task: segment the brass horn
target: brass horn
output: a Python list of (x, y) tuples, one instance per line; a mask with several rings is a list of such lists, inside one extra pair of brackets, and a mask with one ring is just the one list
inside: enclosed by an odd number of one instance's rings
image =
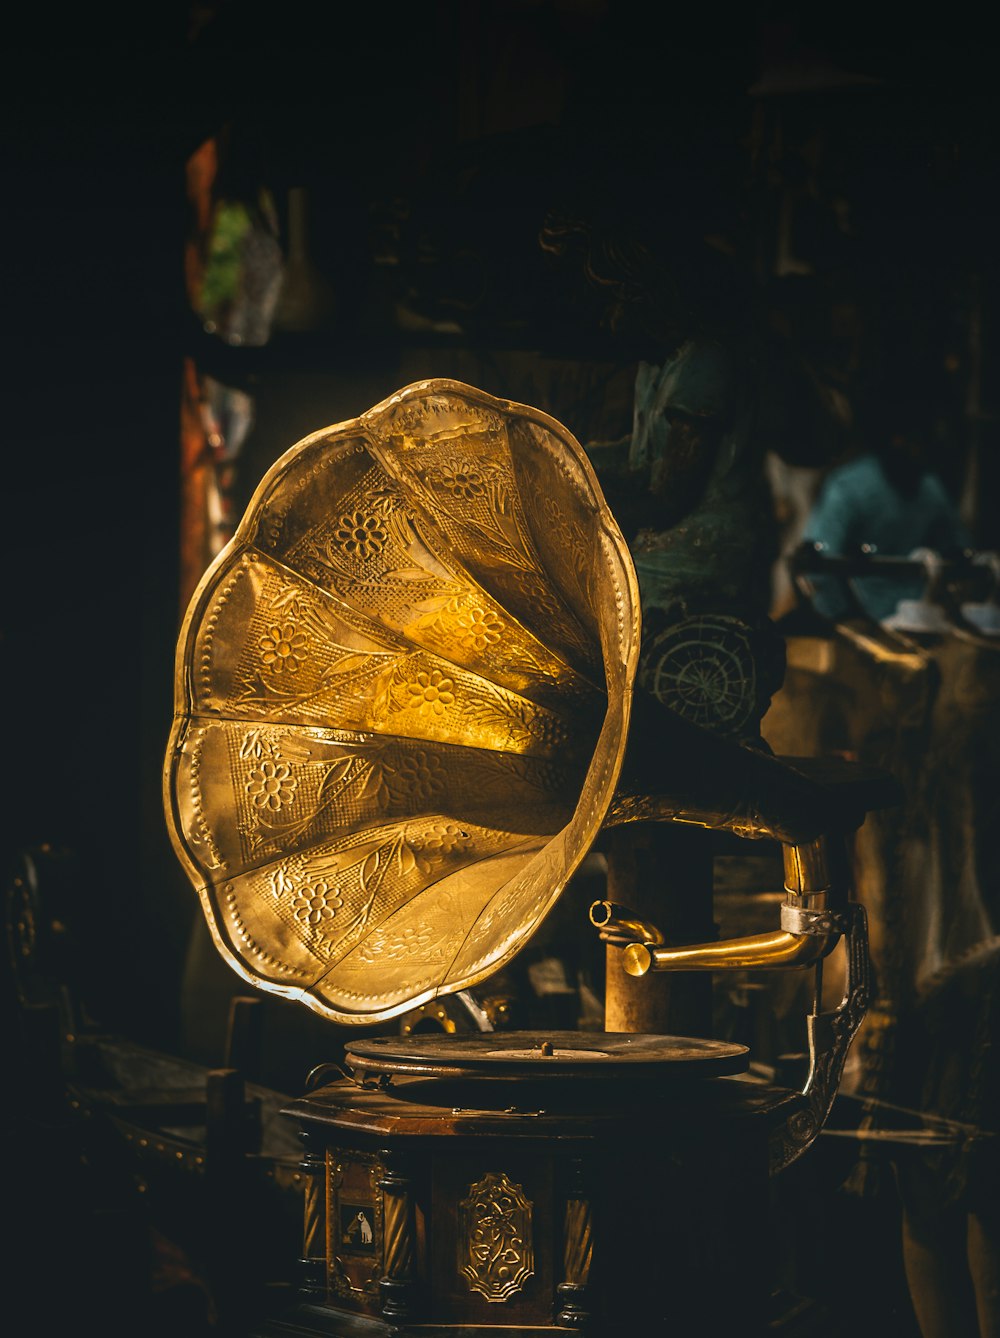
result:
[[(316, 432), (290, 448), (262, 479), (232, 540), (209, 566), (191, 600), (177, 646), (174, 718), (164, 768), (164, 800), (173, 845), (199, 895), (217, 949), (245, 980), (344, 1024), (380, 1023), (441, 995), (471, 988), (509, 962), (541, 923), (604, 826), (633, 821), (679, 821), (777, 840), (800, 852), (834, 828), (850, 830), (879, 799), (878, 789), (830, 784), (828, 776), (715, 736), (666, 710), (634, 688), (641, 640), (639, 594), (629, 550), (582, 447), (565, 427), (544, 413), (447, 379), (409, 385), (356, 419)], [(817, 956), (817, 925), (826, 924), (825, 951), (842, 929), (842, 907), (823, 908), (800, 886), (783, 929), (800, 961)], [(669, 968), (668, 947), (633, 928), (634, 970)]]

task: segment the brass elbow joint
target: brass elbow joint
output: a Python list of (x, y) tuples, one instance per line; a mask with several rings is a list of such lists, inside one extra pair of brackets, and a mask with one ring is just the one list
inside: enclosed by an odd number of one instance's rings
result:
[(670, 948), (643, 942), (629, 943), (623, 950), (623, 964), (626, 974), (639, 978), (651, 971), (683, 971), (706, 970), (712, 971), (780, 969), (812, 965), (833, 950), (840, 935), (839, 930), (829, 934), (814, 933), (799, 934), (783, 930), (709, 943)]
[(624, 970), (629, 976), (640, 977), (651, 971), (710, 971), (782, 969), (812, 966), (830, 953), (847, 929), (846, 884), (837, 876), (826, 838), (822, 837), (810, 842), (783, 846), (786, 899), (781, 909), (781, 928), (775, 931), (719, 941), (670, 947), (658, 927), (637, 917), (627, 909), (609, 901), (594, 902), (590, 909), (590, 920), (600, 931), (601, 940), (622, 949)]
[(601, 941), (618, 946), (630, 944), (644, 944), (660, 945), (665, 942), (664, 935), (655, 925), (638, 917), (635, 913), (620, 904), (605, 900), (598, 900), (591, 904), (589, 915), (591, 923), (598, 928)]

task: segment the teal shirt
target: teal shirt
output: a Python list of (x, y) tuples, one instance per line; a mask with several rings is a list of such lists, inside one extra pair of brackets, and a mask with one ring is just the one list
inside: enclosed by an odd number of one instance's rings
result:
[[(803, 540), (822, 544), (832, 556), (855, 555), (863, 545), (870, 545), (882, 556), (905, 557), (920, 547), (940, 552), (968, 546), (969, 538), (955, 506), (937, 475), (925, 472), (914, 494), (904, 497), (888, 482), (875, 455), (864, 455), (830, 472), (806, 523)], [(924, 589), (923, 577), (859, 577), (853, 584), (859, 601), (867, 615), (880, 621), (894, 614), (900, 599), (919, 599)], [(837, 579), (823, 576), (810, 578), (815, 590), (813, 602), (819, 612), (834, 620), (851, 612), (851, 603)]]

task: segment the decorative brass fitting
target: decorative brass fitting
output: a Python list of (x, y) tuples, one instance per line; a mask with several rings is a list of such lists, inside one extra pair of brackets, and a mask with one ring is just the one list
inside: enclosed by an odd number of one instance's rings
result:
[(601, 940), (622, 947), (624, 972), (638, 978), (652, 971), (691, 971), (762, 970), (812, 966), (830, 953), (845, 930), (846, 886), (835, 875), (827, 838), (823, 836), (801, 844), (783, 846), (786, 900), (781, 909), (781, 929), (727, 940), (669, 947), (660, 928), (635, 916), (628, 909), (606, 901), (596, 901), (590, 908), (590, 920), (600, 931)]
[[(599, 901), (592, 904), (589, 917), (605, 942), (621, 947), (625, 973), (639, 978), (651, 971), (754, 970), (816, 966), (817, 972), (816, 1004), (807, 1019), (810, 1070), (801, 1094), (806, 1104), (792, 1113), (771, 1136), (770, 1169), (774, 1175), (796, 1160), (813, 1142), (829, 1115), (850, 1045), (864, 1017), (871, 992), (865, 907), (847, 900), (848, 870), (844, 846), (834, 837), (821, 837), (783, 845), (785, 900), (781, 908), (780, 930), (715, 942), (667, 947), (661, 930), (611, 902)], [(844, 997), (835, 1010), (819, 1012), (822, 961), (843, 938), (846, 946), (847, 978)]]
[(618, 903), (599, 899), (590, 906), (589, 916), (591, 923), (598, 928), (601, 941), (617, 946), (639, 943), (659, 945), (665, 942), (664, 936), (655, 925), (638, 917), (634, 912)]
[(738, 970), (755, 970), (813, 965), (833, 949), (840, 934), (826, 936), (807, 934), (801, 936), (785, 931), (777, 931), (716, 942), (669, 948), (635, 941), (623, 949), (623, 962), (625, 973), (638, 978), (649, 971)]

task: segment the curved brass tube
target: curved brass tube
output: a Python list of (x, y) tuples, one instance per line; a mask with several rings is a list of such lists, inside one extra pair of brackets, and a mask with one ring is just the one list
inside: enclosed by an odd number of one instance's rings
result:
[(834, 881), (831, 867), (833, 861), (828, 839), (823, 836), (809, 843), (787, 844), (782, 846), (785, 888), (787, 892), (797, 897), (807, 896), (811, 898), (830, 890)]
[(624, 971), (632, 977), (641, 977), (651, 971), (689, 971), (764, 970), (811, 966), (832, 952), (845, 928), (837, 909), (842, 891), (833, 872), (833, 858), (826, 836), (805, 843), (783, 846), (786, 893), (780, 930), (732, 939), (668, 947), (661, 929), (620, 904), (601, 899), (591, 904), (588, 918), (599, 929), (601, 941), (622, 949)]
[(628, 976), (640, 977), (651, 971), (716, 970), (754, 970), (812, 965), (831, 952), (840, 937), (839, 933), (798, 935), (780, 930), (772, 932), (713, 942), (671, 948), (644, 942), (634, 942), (623, 948), (623, 967)]
[(591, 904), (589, 915), (591, 923), (601, 931), (599, 935), (601, 941), (621, 945), (633, 943), (660, 945), (665, 942), (664, 935), (655, 925), (638, 917), (628, 908), (608, 900), (598, 900)]

